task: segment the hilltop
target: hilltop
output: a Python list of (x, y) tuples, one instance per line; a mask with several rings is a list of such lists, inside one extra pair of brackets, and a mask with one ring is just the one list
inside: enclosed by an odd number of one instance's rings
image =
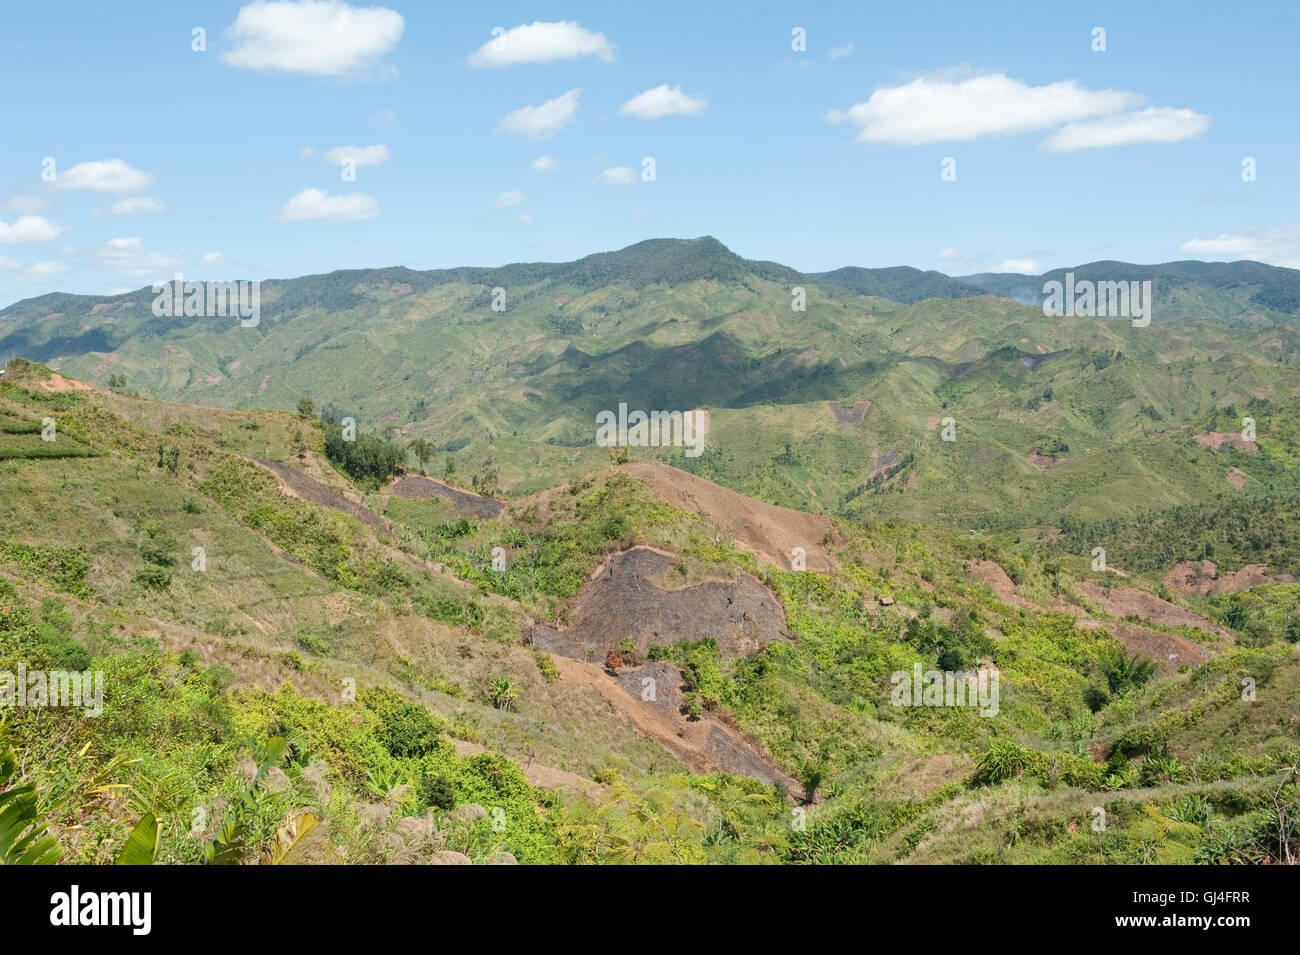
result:
[[(1254, 494), (1290, 492), (1290, 471), (1279, 463), (1291, 454), (1300, 337), (1292, 293), (1298, 273), (1255, 263), (1079, 266), (1079, 275), (1155, 277), (1155, 322), (1139, 329), (1124, 319), (1053, 318), (1011, 299), (1042, 277), (975, 276), (959, 279), (907, 269), (845, 269), (813, 275), (737, 256), (712, 237), (654, 240), (573, 261), (420, 272), (403, 269), (360, 270), (263, 283), (261, 322), (249, 329), (232, 320), (152, 317), (148, 290), (113, 297), (43, 296), (0, 311), (0, 351), (47, 362), (57, 372), (102, 385), (124, 377), (128, 391), (173, 401), (239, 408), (294, 407), (304, 395), (369, 431), (408, 441), (424, 437), (470, 472), (494, 471), (510, 495), (527, 495), (579, 477), (607, 460), (592, 438), (596, 413), (617, 407), (710, 412), (711, 431), (700, 459), (669, 449), (653, 456), (756, 498), (823, 514), (936, 521), (953, 528), (1060, 528), (1062, 516), (1098, 521), (1177, 507), (1209, 507)], [(1208, 454), (1197, 435), (1241, 430), (1244, 417), (1272, 421), (1257, 455), (1226, 445)], [(804, 288), (807, 311), (792, 310), (795, 288)], [(952, 419), (957, 441), (943, 441), (943, 420)]]

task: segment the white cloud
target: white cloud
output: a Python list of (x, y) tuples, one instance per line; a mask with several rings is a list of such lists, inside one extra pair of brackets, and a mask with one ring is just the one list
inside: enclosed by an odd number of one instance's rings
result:
[(160, 214), (166, 211), (166, 204), (157, 198), (146, 196), (138, 196), (118, 200), (112, 203), (109, 208), (109, 214), (119, 216)]
[(950, 71), (914, 79), (906, 85), (876, 89), (866, 102), (854, 105), (845, 111), (831, 110), (824, 116), (829, 123), (849, 122), (860, 128), (856, 141), (897, 145), (915, 145), (951, 141), (969, 141), (985, 136), (1005, 135), (1052, 128), (1064, 123), (1113, 114), (1139, 105), (1144, 97), (1124, 90), (1089, 90), (1070, 80), (1035, 87), (1000, 73), (958, 78)]
[(521, 214), (515, 217), (504, 217), (506, 218), (497, 217), (492, 220), (493, 224), (510, 225), (531, 225), (533, 221), (532, 217), (526, 214)]
[(41, 213), (49, 209), (53, 203), (43, 197), (27, 195), (15, 195), (9, 199), (6, 205), (6, 210), (23, 215), (33, 215)]
[(81, 189), (112, 194), (124, 194), (141, 192), (149, 188), (154, 182), (154, 177), (150, 174), (132, 167), (121, 159), (108, 159), (101, 161), (83, 162), (62, 171), (56, 171), (53, 187), (63, 191)]
[(397, 120), (396, 114), (390, 109), (384, 109), (375, 114), (372, 118), (372, 123), (377, 126), (385, 126), (394, 124)]
[(635, 170), (630, 167), (624, 166), (604, 169), (593, 181), (609, 184), (623, 185), (636, 183), (636, 177)]
[(55, 262), (38, 262), (28, 266), (24, 266), (17, 262), (0, 256), (0, 272), (6, 272), (5, 281), (23, 284), (36, 284), (50, 281), (67, 272), (69, 268), (66, 264)]
[(68, 228), (60, 225), (40, 216), (20, 216), (12, 224), (0, 220), (0, 244), (8, 245), (45, 243), (52, 241)]
[(278, 71), (319, 76), (354, 77), (364, 74), (397, 45), (404, 31), (405, 21), (401, 14), (383, 7), (353, 7), (339, 0), (283, 0), (272, 2), (258, 1), (241, 7), (235, 22), (226, 32), (235, 45), (222, 55), (222, 61), (231, 66), (258, 71)]
[(314, 158), (316, 154), (315, 146), (309, 145), (301, 149), (298, 154), (298, 158), (303, 159)]
[(587, 31), (573, 21), (537, 22), (521, 25), (496, 36), (470, 55), (467, 62), (472, 68), (497, 67), (521, 64), (542, 64), (588, 56), (595, 56), (607, 62), (614, 62), (612, 47), (602, 33)]
[(528, 196), (520, 191), (516, 190), (508, 190), (498, 195), (493, 202), (493, 208), (500, 210), (524, 204), (528, 201)]
[(1211, 125), (1211, 117), (1186, 109), (1149, 107), (1145, 109), (1087, 121), (1069, 123), (1054, 132), (1042, 141), (1041, 147), (1050, 152), (1063, 152), (1144, 143), (1172, 143), (1194, 138), (1203, 134)]
[(89, 254), (90, 261), (97, 266), (107, 268), (122, 276), (139, 277), (153, 276), (168, 270), (177, 268), (185, 264), (185, 259), (179, 255), (144, 251), (142, 239), (136, 237), (110, 239), (104, 244), (91, 250)]
[(1192, 239), (1180, 246), (1180, 252), (1199, 258), (1219, 260), (1235, 260), (1246, 259), (1284, 267), (1300, 269), (1300, 226), (1283, 227), (1240, 227), (1228, 233), (1223, 233), (1213, 237)]
[(541, 172), (549, 172), (553, 171), (558, 167), (555, 159), (548, 154), (544, 154), (533, 161), (530, 165), (533, 170)]
[(323, 157), (329, 163), (341, 166), (349, 159), (358, 167), (376, 165), (390, 159), (391, 155), (386, 145), (381, 144), (362, 147), (352, 146), (341, 146), (335, 147), (326, 152)]
[(219, 251), (212, 251), (203, 254), (201, 258), (201, 264), (208, 267), (221, 267), (228, 264), (226, 257)]
[(960, 249), (953, 247), (940, 250), (936, 255), (936, 259), (943, 261), (953, 261), (959, 259), (961, 255)]
[(631, 115), (641, 119), (656, 119), (671, 115), (697, 115), (707, 109), (707, 102), (703, 96), (694, 96), (682, 93), (680, 86), (670, 88), (666, 83), (657, 87), (646, 90), (621, 105), (618, 111), (620, 115)]
[(852, 54), (855, 44), (851, 41), (843, 45), (832, 48), (827, 55), (829, 59), (833, 60)]
[(332, 196), (319, 189), (309, 188), (303, 190), (291, 198), (272, 218), (277, 221), (324, 220), (338, 222), (356, 221), (374, 218), (379, 215), (379, 204), (373, 197), (360, 193)]
[(1032, 275), (1041, 274), (1043, 270), (1039, 262), (1031, 258), (1014, 258), (1003, 261), (988, 270), (995, 273), (1014, 273)]
[(537, 106), (527, 106), (508, 114), (499, 121), (495, 130), (498, 134), (519, 135), (535, 141), (551, 138), (564, 128), (577, 120), (578, 98), (582, 91), (580, 87), (569, 91), (561, 96), (548, 100)]

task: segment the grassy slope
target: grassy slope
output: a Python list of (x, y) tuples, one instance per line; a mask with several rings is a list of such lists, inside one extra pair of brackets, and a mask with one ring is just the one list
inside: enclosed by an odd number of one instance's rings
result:
[[(648, 859), (684, 852), (692, 860), (1177, 861), (1224, 851), (1208, 829), (1246, 853), (1259, 852), (1259, 795), (1296, 747), (1292, 712), (1300, 667), (1278, 619), (1254, 645), (1233, 649), (1209, 639), (1213, 662), (1118, 692), (1094, 715), (1084, 701), (1114, 643), (1102, 632), (1078, 632), (1066, 615), (1006, 603), (968, 573), (971, 560), (993, 557), (1018, 579), (1018, 594), (1043, 604), (1091, 574), (1077, 554), (1054, 558), (1032, 543), (891, 522), (842, 522), (841, 571), (831, 575), (763, 570), (692, 516), (664, 505), (634, 482), (602, 472), (563, 492), (516, 504), (498, 521), (458, 525), (438, 506), (375, 494), (368, 501), (398, 524), (391, 539), (307, 502), (282, 497), (271, 478), (240, 455), (300, 462), (337, 488), (350, 486), (320, 456), (317, 425), (286, 412), (208, 412), (104, 393), (42, 394), (0, 384), (2, 410), (23, 419), (52, 415), (96, 456), (0, 463), (6, 530), (0, 570), (26, 623), (6, 619), (5, 654), (78, 653), (62, 637), (70, 636), (109, 671), (107, 720), (101, 723), (32, 710), (16, 713), (13, 733), (31, 749), (35, 777), (47, 787), (87, 778), (75, 755), (84, 741), (101, 762), (133, 757), (114, 777), (143, 786), (172, 771), (182, 780), (172, 819), (229, 791), (240, 747), (280, 731), (332, 766), (331, 828), (319, 857), (389, 858), (362, 819), (392, 782), (451, 778), (459, 800), (506, 804), (518, 824), (500, 839), (481, 826), (463, 837), (476, 859), (503, 845), (526, 861)], [(793, 774), (821, 773), (826, 797), (803, 832), (791, 830), (783, 801), (742, 780), (685, 779), (658, 747), (606, 716), (599, 700), (548, 679), (534, 654), (516, 640), (526, 613), (561, 618), (577, 586), (608, 549), (629, 537), (678, 552), (690, 581), (759, 571), (797, 623), (798, 639), (748, 659), (724, 660), (708, 645), (667, 648), (700, 697), (754, 735)], [(605, 780), (605, 795), (569, 800), (532, 791), (515, 767), (457, 757), (446, 743), (408, 752), (385, 697), (342, 706), (338, 687), (347, 676), (364, 688), (389, 685), (440, 717), (444, 733), (488, 744), (510, 755)], [(968, 710), (900, 709), (888, 705), (888, 674), (918, 662), (933, 667), (945, 650), (964, 665), (993, 664), (1002, 672), (1002, 712), (983, 720)], [(70, 852), (89, 861), (110, 855), (133, 820), (131, 804), (81, 794), (57, 811)], [(514, 713), (491, 707), (486, 684), (504, 675), (520, 690)], [(512, 569), (504, 581), (485, 571), (490, 549), (509, 545)], [(1013, 745), (1010, 779), (974, 775)], [(292, 792), (312, 792), (301, 753), (287, 768)], [(176, 474), (156, 465), (159, 440), (181, 449)], [(194, 858), (181, 827), (168, 837), (167, 858)], [(1108, 806), (1110, 828), (1099, 838), (1089, 827), (1091, 807)], [(435, 560), (471, 586), (463, 590), (421, 568)], [(417, 791), (394, 813), (419, 815), (429, 807)], [(171, 573), (165, 589), (138, 577), (152, 565)], [(270, 807), (258, 831), (262, 838), (283, 819), (283, 808)], [(207, 549), (207, 571), (187, 569), (195, 542)], [(1245, 676), (1257, 683), (1255, 702), (1240, 699)], [(647, 807), (657, 826), (626, 810), (629, 802)], [(519, 604), (502, 604), (476, 591), (497, 590)], [(1156, 589), (1155, 574), (1140, 572), (1131, 582)], [(298, 694), (273, 693), (287, 679)]]

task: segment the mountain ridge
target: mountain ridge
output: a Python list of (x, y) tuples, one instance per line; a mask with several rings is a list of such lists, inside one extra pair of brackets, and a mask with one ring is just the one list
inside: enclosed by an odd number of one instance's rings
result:
[[(805, 272), (773, 261), (743, 258), (710, 234), (692, 239), (666, 238), (647, 239), (616, 250), (598, 252), (567, 262), (517, 262), (494, 266), (462, 266), (423, 270), (400, 266), (338, 270), (262, 281), (269, 288), (293, 287), (300, 283), (323, 283), (331, 287), (368, 280), (404, 282), (416, 293), (437, 285), (457, 282), (525, 285), (543, 281), (569, 281), (587, 288), (623, 283), (638, 289), (657, 282), (680, 284), (702, 278), (729, 280), (752, 274), (770, 281), (804, 281), (832, 285), (860, 295), (876, 296), (911, 305), (926, 298), (968, 298), (990, 293), (1031, 304), (1020, 291), (1041, 286), (1044, 281), (1061, 279), (1069, 271), (1084, 279), (1104, 270), (1107, 278), (1143, 279), (1176, 276), (1201, 279), (1227, 288), (1254, 280), (1275, 290), (1260, 304), (1275, 310), (1300, 310), (1300, 270), (1248, 260), (1225, 262), (1182, 260), (1152, 264), (1105, 260), (1055, 268), (1037, 275), (987, 272), (957, 275), (905, 265), (872, 267), (848, 265), (824, 272)], [(151, 291), (150, 285), (138, 289), (107, 295), (53, 292), (17, 301), (0, 310), (0, 321), (44, 304), (53, 312), (82, 302), (106, 303)], [(291, 294), (287, 304), (307, 304)]]

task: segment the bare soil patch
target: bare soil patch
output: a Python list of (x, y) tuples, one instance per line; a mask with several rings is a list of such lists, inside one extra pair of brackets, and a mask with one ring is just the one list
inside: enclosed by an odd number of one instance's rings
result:
[(1245, 440), (1239, 432), (1212, 432), (1206, 431), (1194, 436), (1195, 440), (1203, 446), (1215, 450), (1219, 450), (1225, 445), (1233, 445), (1243, 450), (1253, 453), (1259, 453), (1258, 444), (1252, 440)]
[(652, 644), (668, 645), (684, 639), (695, 641), (713, 637), (724, 656), (741, 656), (754, 652), (773, 639), (789, 639), (784, 612), (776, 598), (754, 576), (743, 572), (736, 581), (711, 581), (678, 589), (664, 589), (652, 580), (672, 568), (675, 558), (647, 547), (636, 547), (613, 556), (584, 584), (573, 603), (575, 624), (561, 631), (539, 622), (531, 630), (533, 642), (544, 650), (582, 661), (601, 661), (628, 638), (643, 656)]
[(282, 463), (253, 458), (257, 463), (271, 471), (277, 478), (286, 493), (341, 512), (356, 518), (374, 530), (387, 533), (389, 529), (387, 522), (368, 508), (348, 498), (337, 490), (298, 470)]
[(58, 373), (52, 373), (48, 379), (40, 380), (39, 387), (46, 392), (63, 393), (78, 391), (92, 391), (93, 387), (75, 379), (66, 378)]
[(1125, 622), (1099, 621), (1090, 618), (1081, 620), (1075, 625), (1081, 629), (1104, 629), (1117, 639), (1130, 653), (1137, 653), (1148, 657), (1156, 663), (1159, 674), (1163, 676), (1176, 672), (1183, 665), (1197, 666), (1210, 658), (1206, 651), (1192, 642), (1170, 634)]
[(620, 470), (647, 483), (670, 504), (696, 513), (761, 560), (785, 570), (791, 569), (791, 551), (797, 546), (805, 549), (807, 570), (827, 571), (838, 567), (838, 563), (824, 544), (828, 534), (833, 544), (841, 539), (830, 518), (761, 502), (723, 487), (705, 479), (658, 462), (640, 461), (620, 466)]
[(851, 409), (844, 409), (838, 401), (828, 401), (828, 407), (838, 422), (856, 424), (862, 422), (871, 405), (870, 401), (862, 400), (855, 403)]
[(1245, 565), (1240, 570), (1220, 573), (1212, 560), (1180, 561), (1173, 565), (1163, 578), (1165, 585), (1181, 593), (1201, 595), (1231, 593), (1270, 583), (1294, 583), (1295, 578), (1287, 574), (1271, 575), (1267, 574), (1267, 565), (1259, 563)]
[[(605, 791), (606, 787), (588, 778), (572, 772), (528, 760), (523, 759), (519, 761), (526, 777), (532, 785), (546, 789), (559, 789), (572, 791), (585, 795), (592, 795)], [(452, 738), (451, 742), (460, 756), (471, 756), (490, 751), (487, 747), (469, 741)]]
[(1231, 634), (1221, 626), (1189, 610), (1134, 587), (1125, 586), (1104, 588), (1090, 581), (1079, 581), (1077, 586), (1081, 594), (1110, 614), (1121, 617), (1136, 616), (1144, 620), (1166, 626), (1177, 627), (1182, 626), (1194, 628), (1232, 640)]
[(504, 507), (501, 502), (457, 488), (424, 476), (408, 474), (400, 477), (387, 487), (389, 492), (405, 498), (422, 499), (440, 497), (450, 501), (461, 516), (487, 520), (498, 518)]
[[(698, 720), (690, 721), (681, 712), (681, 672), (665, 664), (649, 664), (645, 667), (620, 671), (617, 678), (599, 666), (557, 656), (555, 662), (564, 683), (592, 688), (618, 713), (630, 721), (638, 731), (656, 741), (695, 773), (727, 772), (759, 779), (767, 783), (784, 785), (789, 792), (799, 792), (799, 784), (775, 765), (757, 744), (707, 710)], [(657, 701), (642, 700), (642, 676), (655, 675)]]

